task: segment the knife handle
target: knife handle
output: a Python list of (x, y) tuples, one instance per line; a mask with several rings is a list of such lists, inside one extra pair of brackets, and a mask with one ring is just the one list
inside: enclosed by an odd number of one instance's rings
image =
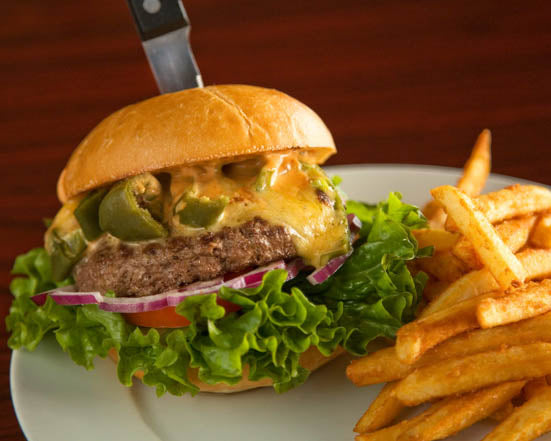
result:
[(189, 28), (190, 24), (185, 10), (180, 0), (127, 0), (130, 9), (134, 18), (141, 40), (146, 41), (159, 36), (181, 28)]

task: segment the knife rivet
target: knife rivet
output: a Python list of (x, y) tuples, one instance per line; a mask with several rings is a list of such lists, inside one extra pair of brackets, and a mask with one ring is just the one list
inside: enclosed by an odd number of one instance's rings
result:
[(147, 12), (151, 14), (154, 14), (158, 12), (161, 8), (161, 4), (160, 0), (144, 0), (143, 5), (143, 9)]

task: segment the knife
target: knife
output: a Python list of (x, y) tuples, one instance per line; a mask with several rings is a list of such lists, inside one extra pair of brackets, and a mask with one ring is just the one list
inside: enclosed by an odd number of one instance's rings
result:
[(187, 14), (181, 0), (127, 0), (152, 71), (161, 93), (167, 93), (195, 87), (203, 87), (202, 78), (191, 49), (189, 41), (189, 35), (191, 27)]

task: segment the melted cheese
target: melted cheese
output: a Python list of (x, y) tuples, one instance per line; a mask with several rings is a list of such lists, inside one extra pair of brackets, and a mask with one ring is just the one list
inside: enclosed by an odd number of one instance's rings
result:
[[(206, 231), (216, 231), (226, 226), (232, 227), (240, 225), (258, 216), (275, 225), (285, 226), (291, 235), (297, 252), (310, 266), (321, 267), (332, 256), (346, 252), (348, 245), (348, 228), (344, 211), (335, 207), (335, 200), (339, 197), (331, 187), (323, 189), (327, 197), (324, 204), (318, 190), (312, 184), (312, 174), (304, 170), (296, 153), (263, 155), (263, 172), (270, 169), (270, 184), (263, 191), (255, 191), (255, 182), (258, 176), (246, 177), (238, 180), (229, 178), (222, 172), (222, 163), (212, 163), (173, 171), (171, 184), (172, 204), (171, 212), (174, 213), (174, 206), (186, 192), (193, 192), (194, 196), (205, 196), (216, 199), (222, 195), (227, 196), (230, 200), (221, 217), (215, 224), (207, 228), (193, 228), (179, 223), (178, 216), (171, 216), (171, 229), (173, 235), (191, 235)], [(327, 179), (318, 168), (312, 169), (316, 178)]]
[[(344, 209), (339, 203), (339, 194), (329, 185), (322, 185), (321, 189), (318, 183), (329, 180), (320, 168), (302, 163), (305, 157), (296, 152), (258, 155), (239, 162), (229, 175), (224, 167), (229, 165), (220, 161), (165, 171), (171, 174), (170, 195), (165, 197), (164, 218), (172, 236), (201, 234), (207, 231), (217, 231), (224, 227), (236, 227), (258, 216), (274, 225), (284, 226), (290, 234), (298, 254), (306, 263), (315, 267), (322, 267), (332, 256), (345, 253), (349, 247), (348, 236), (349, 232)], [(187, 192), (198, 198), (204, 196), (215, 199), (225, 196), (229, 201), (218, 221), (207, 228), (195, 228), (180, 224), (177, 212), (182, 205), (183, 197)], [(67, 202), (57, 214), (46, 236), (54, 230), (68, 232), (80, 227), (73, 213), (84, 194)], [(264, 189), (258, 189), (256, 184), (261, 173), (268, 173), (267, 184)], [(88, 244), (88, 253), (100, 239)]]

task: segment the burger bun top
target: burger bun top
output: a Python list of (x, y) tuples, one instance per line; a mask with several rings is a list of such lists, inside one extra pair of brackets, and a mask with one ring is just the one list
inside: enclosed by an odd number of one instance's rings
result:
[(308, 107), (290, 96), (276, 90), (244, 85), (221, 85), (186, 90), (158, 96), (126, 107), (110, 115), (91, 131), (72, 154), (58, 181), (58, 198), (63, 202), (83, 192), (132, 176), (146, 172), (155, 172), (212, 160), (294, 149), (301, 149), (310, 162), (320, 164), (336, 151), (331, 134), (319, 116)]

